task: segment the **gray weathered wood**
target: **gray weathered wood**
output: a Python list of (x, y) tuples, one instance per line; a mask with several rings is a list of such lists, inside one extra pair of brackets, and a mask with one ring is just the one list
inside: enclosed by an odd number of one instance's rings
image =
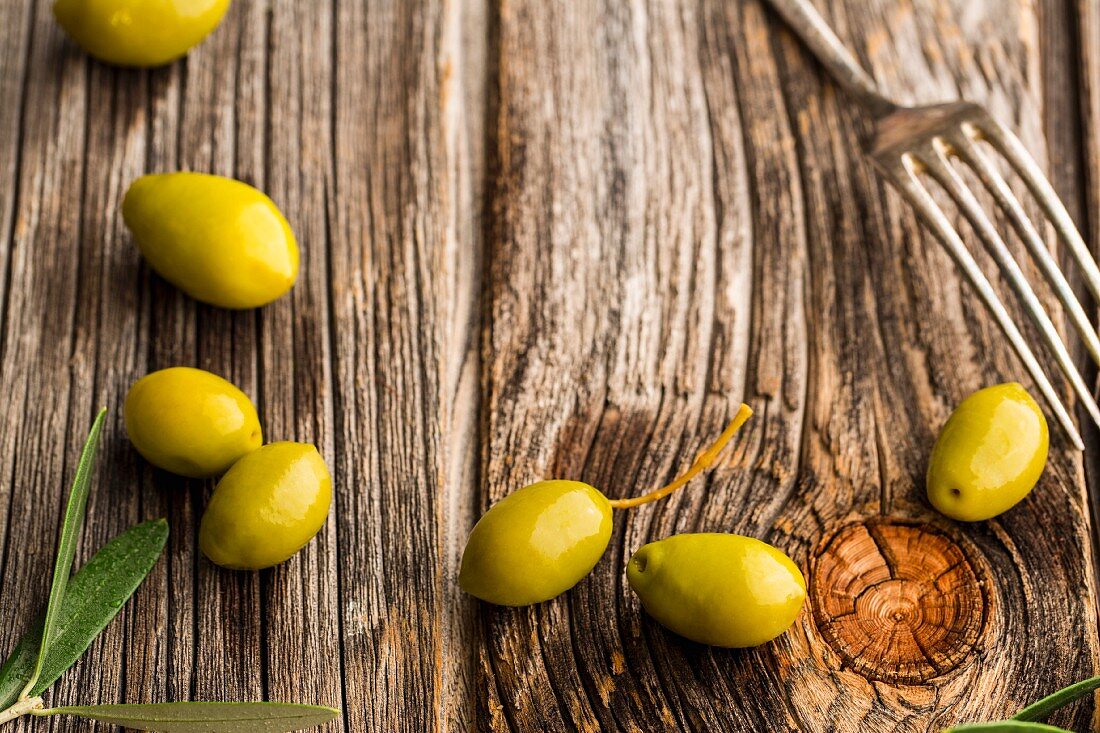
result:
[[(1020, 371), (943, 255), (856, 153), (862, 125), (799, 47), (756, 2), (663, 3), (555, 5), (510, 2), (501, 13), (498, 223), (490, 252), (492, 296), (487, 334), (487, 499), (494, 500), (531, 479), (551, 475), (581, 478), (618, 495), (660, 482), (689, 460), (740, 398), (759, 408), (727, 469), (669, 504), (622, 516), (607, 560), (567, 598), (522, 611), (490, 611), (485, 641), (493, 724), (523, 727), (537, 720), (554, 729), (632, 728), (661, 715), (672, 728), (737, 730), (835, 726), (845, 730), (895, 730), (1005, 714), (1022, 701), (1094, 671), (1096, 660), (1091, 553), (1079, 460), (1058, 441), (1048, 477), (1031, 501), (999, 522), (965, 528), (937, 519), (921, 498), (924, 457), (949, 408), (967, 392)], [(842, 527), (881, 516), (915, 522), (934, 534), (915, 534), (905, 559), (869, 545), (894, 584), (859, 596), (886, 635), (893, 626), (917, 635), (916, 662), (896, 647), (851, 647), (857, 639), (833, 638), (826, 596), (818, 596), (791, 634), (760, 650), (729, 653), (686, 646), (645, 619), (622, 579), (622, 559), (645, 540), (692, 529), (746, 531), (786, 547), (814, 578), (836, 562), (820, 543)], [(971, 96), (1013, 123), (1041, 158), (1037, 22), (1027, 6), (833, 2), (830, 17), (889, 90), (906, 100)], [(947, 603), (972, 594), (985, 609), (985, 622), (941, 644), (893, 589), (935, 587), (935, 578), (908, 577), (915, 560), (936, 550), (939, 530), (953, 538), (973, 567)], [(736, 334), (738, 317), (748, 320), (748, 348), (714, 340), (713, 333)], [(745, 271), (743, 249), (751, 241), (751, 284), (727, 279)], [(1090, 719), (1087, 707), (1066, 716), (1081, 727)], [(891, 528), (872, 535), (889, 549)]]
[[(44, 1), (14, 0), (0, 3), (0, 381), (0, 449), (7, 458), (0, 487), (0, 648), (9, 648), (44, 601), (63, 496), (95, 407), (112, 409), (80, 557), (138, 520), (167, 515), (173, 531), (166, 554), (135, 598), (49, 696), (70, 703), (260, 697), (336, 705), (346, 712), (330, 731), (521, 730), (932, 730), (957, 720), (996, 716), (1098, 669), (1094, 542), (1082, 459), (1055, 433), (1050, 468), (1031, 498), (1001, 519), (971, 527), (938, 518), (923, 499), (923, 464), (940, 423), (967, 392), (1023, 372), (949, 262), (857, 151), (865, 123), (759, 0), (536, 2), (532, 0), (237, 0), (220, 28), (184, 60), (154, 71), (115, 69), (89, 59), (62, 37)], [(1100, 11), (1087, 0), (816, 0), (878, 81), (904, 101), (967, 96), (984, 103), (1022, 135), (1095, 243), (1100, 117)], [(285, 566), (258, 574), (224, 572), (197, 552), (197, 524), (213, 483), (183, 480), (149, 468), (126, 442), (119, 410), (128, 385), (148, 371), (179, 363), (229, 376), (257, 401), (267, 438), (316, 442), (336, 478), (333, 516), (317, 539)], [(231, 313), (192, 302), (142, 264), (118, 213), (125, 187), (141, 173), (184, 168), (234, 176), (268, 191), (290, 219), (302, 248), (302, 277), (289, 296), (257, 312)], [(717, 433), (742, 399), (758, 410), (718, 468), (666, 502), (616, 514), (612, 546), (592, 575), (560, 599), (528, 609), (490, 609), (457, 591), (457, 565), (468, 528), (494, 500), (538, 477), (579, 478), (621, 497), (665, 482)], [(692, 529), (748, 532), (786, 548), (810, 576), (811, 602), (789, 634), (755, 651), (719, 651), (684, 642), (646, 618), (621, 572), (628, 555), (645, 541)], [(861, 649), (827, 582), (859, 568), (895, 576), (862, 596), (884, 630)], [(914, 587), (970, 614), (947, 616), (948, 641), (900, 604)], [(1096, 724), (1087, 701), (1052, 720), (1079, 731)], [(882, 644), (891, 627), (921, 643)], [(54, 730), (97, 730), (68, 720)], [(23, 720), (13, 732), (50, 724)]]

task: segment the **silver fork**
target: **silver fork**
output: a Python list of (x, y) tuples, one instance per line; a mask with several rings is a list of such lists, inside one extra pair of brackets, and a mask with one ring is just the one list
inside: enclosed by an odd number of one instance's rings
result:
[(1003, 157), (1024, 182), (1076, 260), (1092, 296), (1100, 302), (1100, 270), (1064, 206), (1043, 173), (1017, 137), (978, 105), (966, 101), (907, 108), (885, 97), (808, 0), (768, 0), (773, 7), (850, 96), (868, 110), (876, 122), (865, 149), (882, 175), (893, 184), (947, 251), (985, 303), (1074, 445), (1083, 451), (1081, 436), (1043, 369), (990, 283), (921, 178), (927, 175), (947, 193), (967, 219), (1031, 317), (1058, 364), (1093, 420), (1100, 424), (1100, 408), (1049, 317), (993, 223), (959, 173), (956, 161), (972, 169), (1007, 217), (1063, 306), (1093, 359), (1100, 365), (1100, 338), (1037, 229), (983, 147), (987, 145)]

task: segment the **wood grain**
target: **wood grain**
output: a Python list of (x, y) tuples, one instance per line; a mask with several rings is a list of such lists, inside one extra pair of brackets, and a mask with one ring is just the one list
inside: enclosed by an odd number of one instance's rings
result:
[[(924, 455), (951, 405), (980, 385), (1020, 372), (937, 246), (883, 187), (857, 150), (865, 125), (758, 3), (640, 4), (571, 9), (514, 1), (501, 10), (500, 219), (491, 254), (492, 320), (487, 326), (488, 498), (492, 501), (531, 479), (554, 474), (589, 481), (616, 495), (656, 483), (690, 460), (739, 398), (759, 408), (727, 470), (665, 506), (623, 515), (606, 562), (566, 598), (528, 611), (488, 611), (486, 668), (496, 684), (492, 723), (522, 728), (536, 721), (553, 729), (643, 728), (657, 716), (682, 729), (914, 729), (1008, 713), (1018, 702), (1093, 671), (1096, 654), (1090, 544), (1078, 463), (1061, 443), (1042, 491), (1004, 521), (971, 528), (944, 524), (920, 498)], [(758, 651), (724, 652), (687, 646), (645, 620), (621, 578), (622, 558), (643, 542), (675, 531), (732, 530), (765, 537), (785, 548), (816, 577), (818, 547), (836, 532), (881, 515), (916, 521), (951, 538), (949, 548), (965, 548), (989, 587), (989, 609), (974, 652), (954, 662), (955, 649), (932, 649), (915, 685), (881, 684), (907, 657), (866, 648), (845, 660), (806, 613), (792, 634)], [(941, 3), (835, 3), (825, 10), (889, 90), (905, 100), (972, 96), (1009, 120), (1043, 154), (1035, 96), (1039, 28), (1028, 7), (952, 9)], [(722, 280), (744, 270), (737, 237), (716, 248), (715, 231), (744, 232), (739, 214), (751, 211), (751, 287)], [(735, 332), (738, 314), (749, 322), (747, 350), (717, 349), (711, 334)], [(1085, 589), (1054, 602), (1040, 600), (1051, 587)], [(1087, 707), (1066, 717), (1080, 728), (1091, 719)], [(1058, 629), (1042, 640), (1024, 629)], [(1088, 650), (1068, 658), (1055, 647)]]
[(439, 54), (443, 41), (444, 11), (441, 3), (410, 4), (399, 1), (366, 5), (341, 3), (336, 23), (335, 188), (330, 202), (332, 239), (344, 244), (330, 249), (335, 375), (334, 401), (338, 440), (336, 471), (346, 485), (337, 508), (345, 699), (348, 730), (428, 731), (448, 719), (442, 697), (445, 599), (442, 565), (447, 465), (441, 408), (453, 332), (448, 310), (455, 297), (454, 271), (447, 267), (447, 161), (442, 134), (443, 80)]
[[(266, 698), (335, 705), (345, 711), (330, 731), (604, 730), (917, 731), (1002, 714), (1098, 669), (1096, 568), (1089, 493), (1097, 474), (1056, 435), (1048, 471), (1030, 499), (997, 521), (963, 526), (937, 516), (923, 498), (923, 469), (933, 437), (954, 404), (978, 386), (1023, 377), (1019, 365), (945, 256), (858, 152), (867, 125), (760, 0), (537, 2), (530, 0), (237, 0), (219, 29), (181, 61), (157, 70), (115, 69), (89, 59), (61, 35), (44, 1), (0, 2), (0, 386), (0, 449), (7, 458), (0, 487), (0, 648), (10, 648), (44, 600), (63, 496), (96, 406), (112, 409), (80, 557), (139, 520), (167, 515), (173, 532), (165, 556), (128, 606), (48, 698), (73, 703)], [(1095, 245), (1100, 114), (1100, 11), (1084, 0), (815, 0), (878, 81), (904, 102), (966, 96), (983, 103), (1025, 138)], [(256, 400), (268, 440), (315, 441), (335, 474), (332, 520), (302, 553), (274, 571), (234, 574), (211, 565), (197, 550), (197, 524), (213, 485), (153, 471), (126, 442), (119, 409), (128, 386), (147, 371), (180, 363), (229, 376)], [(233, 176), (266, 190), (291, 220), (302, 249), (302, 278), (289, 296), (257, 312), (227, 312), (192, 302), (145, 267), (118, 214), (122, 193), (142, 173), (179, 168)], [(611, 547), (592, 575), (559, 599), (527, 609), (491, 609), (457, 591), (457, 567), (466, 534), (480, 512), (520, 485), (549, 476), (584, 480), (619, 498), (665, 483), (713, 439), (743, 399), (758, 411), (715, 470), (666, 502), (616, 514)], [(761, 537), (789, 551), (809, 575), (812, 598), (791, 633), (754, 651), (705, 649), (668, 633), (645, 616), (621, 569), (642, 543), (682, 531), (734, 531)], [(1088, 700), (1051, 719), (1076, 731), (1097, 726)], [(94, 724), (19, 722), (12, 729), (98, 730)]]

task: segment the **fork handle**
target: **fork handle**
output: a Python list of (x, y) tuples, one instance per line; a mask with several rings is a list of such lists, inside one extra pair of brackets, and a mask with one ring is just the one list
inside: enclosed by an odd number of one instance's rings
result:
[(849, 95), (869, 109), (875, 115), (882, 116), (898, 109), (898, 105), (883, 95), (870, 75), (864, 70), (811, 3), (807, 0), (767, 0), (820, 62)]

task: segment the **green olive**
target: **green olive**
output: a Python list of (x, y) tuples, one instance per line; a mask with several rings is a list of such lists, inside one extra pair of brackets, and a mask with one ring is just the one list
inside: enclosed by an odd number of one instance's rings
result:
[(1038, 405), (1019, 383), (1007, 383), (979, 390), (962, 401), (953, 412), (942, 429), (932, 451), (927, 474), (927, 494), (932, 505), (944, 515), (960, 521), (980, 521), (994, 517), (1012, 508), (1032, 490), (1044, 469), (1048, 452), (1049, 437), (1047, 423)]
[(56, 0), (53, 6), (54, 16), (66, 33), (89, 54), (104, 62), (125, 66), (146, 67), (162, 65), (182, 56), (217, 27), (230, 5), (230, 0)]
[(549, 480), (529, 485), (501, 499), (478, 522), (472, 531), (462, 558), (459, 580), (462, 589), (474, 596), (498, 605), (521, 606), (548, 600), (571, 588), (591, 571), (606, 549), (612, 530), (612, 508), (607, 498), (592, 486), (577, 481)]
[(296, 240), (285, 218), (269, 197), (245, 183), (224, 177), (188, 172), (146, 175), (131, 183), (122, 205), (123, 217), (144, 257), (155, 271), (195, 299), (225, 308), (240, 309), (260, 307), (280, 297), (292, 287), (298, 275), (299, 252)]
[(310, 541), (326, 522), (331, 501), (331, 478), (323, 459), (314, 445), (290, 442), (277, 442), (262, 447), (240, 459), (219, 481), (201, 520), (199, 539), (201, 551), (216, 564), (233, 569), (260, 569), (276, 565), (290, 558)]
[(773, 546), (753, 538), (733, 534), (703, 533), (675, 535), (646, 545), (633, 554), (627, 568), (628, 582), (638, 595), (646, 611), (661, 624), (685, 638), (708, 645), (738, 648), (760, 645), (780, 635), (794, 623), (806, 597), (805, 580), (797, 565), (785, 554)]
[(605, 552), (612, 530), (612, 509), (625, 509), (656, 501), (676, 491), (709, 466), (736, 432), (753, 413), (747, 405), (741, 405), (736, 415), (712, 446), (701, 454), (687, 471), (665, 486), (638, 497), (610, 500), (596, 488), (576, 481), (548, 480), (529, 485), (501, 499), (478, 521), (471, 533), (462, 557), (459, 580), (462, 589), (474, 596), (498, 605), (523, 606), (551, 599), (574, 586), (589, 573)]
[(242, 456), (262, 445), (262, 432), (254, 405), (245, 394), (230, 382), (207, 371), (186, 367), (174, 367), (147, 374), (132, 386), (125, 400), (124, 416), (127, 433), (140, 454), (153, 465), (176, 474), (194, 478), (203, 478), (221, 474)]

